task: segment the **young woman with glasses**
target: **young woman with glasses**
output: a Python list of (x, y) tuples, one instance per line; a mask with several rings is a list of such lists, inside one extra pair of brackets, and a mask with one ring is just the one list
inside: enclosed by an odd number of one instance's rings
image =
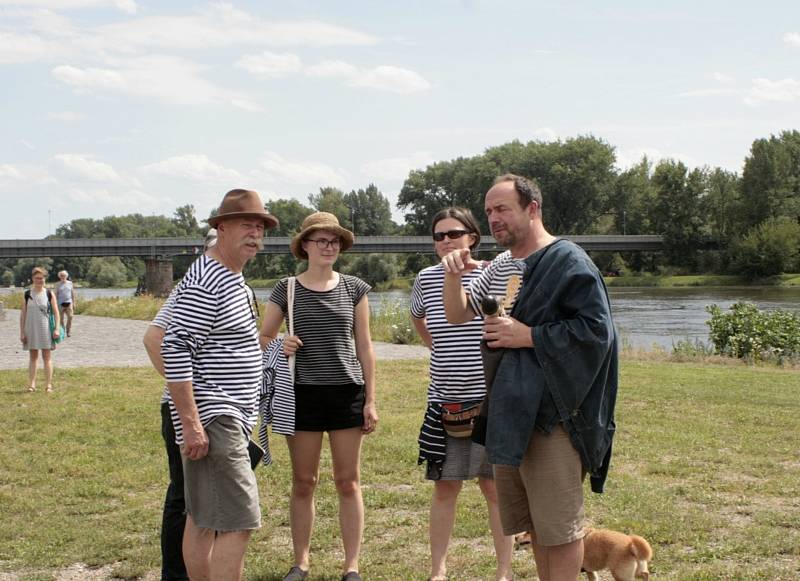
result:
[[(452, 437), (444, 431), (441, 420), (442, 408), (456, 404), (469, 407), (480, 402), (486, 394), (480, 348), (483, 321), (479, 316), (464, 324), (452, 325), (447, 322), (442, 301), (442, 292), (445, 274), (441, 263), (418, 272), (413, 286), (411, 302), (412, 321), (419, 335), (431, 351), (428, 403), (420, 433), (420, 462), (427, 462), (426, 478), (434, 482), (430, 514), (431, 580), (446, 580), (446, 555), (456, 518), (456, 502), (464, 481), (476, 478), (487, 503), (491, 530), (497, 559), (496, 580), (512, 579), (511, 562), (513, 546), (512, 537), (503, 535), (491, 467), (487, 462), (484, 447), (472, 442), (470, 438)], [(471, 212), (466, 208), (451, 207), (440, 211), (434, 216), (431, 227), (434, 249), (439, 258), (457, 249), (475, 249), (480, 241), (479, 228)], [(474, 261), (473, 269), (463, 275), (461, 283), (465, 286), (482, 271), (483, 264)]]
[[(301, 230), (291, 241), (291, 252), (298, 258), (308, 260), (308, 268), (296, 278), (292, 313), (294, 334), (284, 338), (284, 354), (295, 357), (295, 434), (287, 437), (292, 468), (293, 480), (290, 504), (290, 520), (295, 562), (283, 581), (297, 581), (307, 577), (310, 566), (310, 544), (315, 511), (314, 501), (324, 432), (328, 431), (335, 484), (339, 500), (339, 519), (345, 555), (342, 581), (359, 581), (359, 556), (364, 524), (364, 513), (360, 482), (360, 452), (363, 435), (374, 432), (378, 419), (375, 402), (375, 362), (369, 328), (369, 308), (367, 294), (372, 288), (359, 278), (334, 271), (333, 267), (340, 254), (352, 246), (354, 234), (341, 226), (333, 214), (318, 211), (304, 220)], [(283, 279), (275, 286), (265, 309), (261, 341), (264, 346), (277, 336), (281, 324), (287, 317), (288, 279)]]

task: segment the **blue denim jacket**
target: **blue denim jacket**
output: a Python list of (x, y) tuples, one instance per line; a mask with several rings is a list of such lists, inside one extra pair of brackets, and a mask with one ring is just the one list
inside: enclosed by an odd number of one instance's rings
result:
[(601, 493), (607, 475), (615, 426), (614, 413), (618, 383), (618, 343), (606, 287), (598, 270), (583, 250), (567, 240), (558, 240), (525, 259), (526, 270), (520, 292), (511, 314), (516, 319), (532, 327), (534, 348), (508, 349), (499, 365), (491, 391), (486, 445), (491, 463), (519, 466), (534, 428), (548, 424), (553, 403), (559, 418), (581, 458), (583, 467), (590, 475), (592, 490)]

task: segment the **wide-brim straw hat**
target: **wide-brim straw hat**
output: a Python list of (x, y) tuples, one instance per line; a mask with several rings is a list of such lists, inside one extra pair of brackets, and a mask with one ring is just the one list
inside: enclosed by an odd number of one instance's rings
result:
[(254, 191), (241, 189), (235, 189), (226, 193), (216, 215), (208, 218), (207, 222), (212, 228), (216, 228), (219, 222), (227, 219), (242, 218), (257, 218), (263, 221), (266, 229), (275, 228), (279, 223), (278, 219), (267, 211), (262, 202), (258, 193)]
[(290, 244), (290, 248), (293, 255), (299, 259), (308, 260), (308, 255), (302, 247), (302, 241), (306, 239), (312, 232), (322, 230), (331, 232), (338, 236), (341, 241), (340, 252), (344, 252), (352, 246), (354, 241), (354, 234), (350, 231), (340, 225), (337, 217), (333, 214), (326, 212), (316, 212), (306, 217), (302, 224), (300, 232), (295, 235)]

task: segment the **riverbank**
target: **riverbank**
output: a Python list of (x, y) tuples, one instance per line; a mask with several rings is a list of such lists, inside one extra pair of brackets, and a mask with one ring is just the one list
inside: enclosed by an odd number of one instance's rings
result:
[[(77, 315), (73, 321), (73, 335), (57, 346), (53, 356), (56, 369), (95, 367), (145, 367), (151, 365), (142, 344), (142, 337), (149, 323), (145, 321), (97, 316)], [(0, 369), (27, 369), (28, 355), (19, 341), (19, 310), (6, 310), (6, 318), (0, 321)], [(429, 356), (428, 349), (417, 345), (398, 345), (376, 341), (373, 346), (378, 360), (423, 359)]]

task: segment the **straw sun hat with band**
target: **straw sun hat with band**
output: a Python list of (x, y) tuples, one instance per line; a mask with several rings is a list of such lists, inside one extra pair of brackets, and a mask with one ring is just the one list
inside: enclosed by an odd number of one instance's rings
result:
[(351, 247), (354, 241), (354, 236), (352, 232), (340, 226), (339, 222), (335, 215), (327, 212), (316, 212), (305, 218), (302, 224), (300, 232), (295, 235), (290, 244), (290, 248), (293, 255), (299, 259), (308, 260), (308, 253), (302, 248), (302, 241), (307, 239), (309, 235), (316, 231), (327, 231), (332, 233), (339, 237), (341, 241), (340, 252), (344, 252)]

